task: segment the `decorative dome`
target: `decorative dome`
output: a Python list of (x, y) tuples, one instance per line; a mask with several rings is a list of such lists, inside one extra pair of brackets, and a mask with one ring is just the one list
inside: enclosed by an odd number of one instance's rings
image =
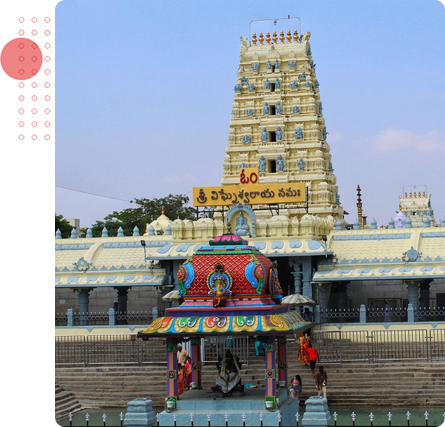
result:
[(254, 246), (248, 246), (248, 242), (237, 235), (225, 234), (216, 237), (210, 241), (208, 246), (204, 246), (197, 250), (193, 256), (180, 266), (177, 276), (180, 294), (184, 300), (179, 309), (192, 308), (226, 308), (273, 306), (281, 303), (282, 291), (279, 283), (276, 265), (274, 264)]

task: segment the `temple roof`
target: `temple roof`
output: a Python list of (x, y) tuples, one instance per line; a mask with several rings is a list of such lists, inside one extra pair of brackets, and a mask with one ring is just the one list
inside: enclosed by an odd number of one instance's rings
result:
[(281, 335), (301, 333), (312, 325), (312, 323), (304, 321), (300, 315), (294, 311), (291, 311), (280, 314), (270, 315), (211, 316), (199, 317), (194, 316), (182, 317), (162, 317), (157, 319), (146, 329), (138, 333), (138, 336), (177, 337), (199, 337), (211, 334), (226, 335)]
[(402, 279), (406, 280), (423, 279), (445, 278), (445, 228), (415, 228), (333, 231), (329, 237), (328, 242), (329, 251), (336, 255), (319, 264), (313, 279), (314, 282), (323, 282), (353, 280), (369, 280)]

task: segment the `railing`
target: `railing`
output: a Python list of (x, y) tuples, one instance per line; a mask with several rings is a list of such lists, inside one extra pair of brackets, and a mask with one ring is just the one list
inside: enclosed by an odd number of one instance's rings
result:
[(204, 340), (204, 360), (207, 362), (218, 362), (218, 356), (223, 356), (228, 348), (230, 349), (232, 354), (239, 357), (241, 362), (247, 364), (249, 361), (249, 337), (236, 337), (225, 336), (221, 337), (209, 337)]
[(422, 322), (445, 321), (445, 307), (418, 309), (414, 309), (411, 304), (404, 308), (377, 308), (367, 309), (363, 304), (357, 309), (330, 309), (322, 310), (319, 306), (315, 306), (314, 313), (315, 322), (325, 324), (350, 323), (384, 323), (407, 322)]
[(55, 342), (55, 361), (56, 365), (74, 364), (80, 364), (85, 366), (97, 364), (133, 364), (140, 365), (154, 363), (166, 363), (166, 349), (165, 340), (158, 338), (153, 338), (149, 340), (139, 339), (130, 335), (112, 335), (102, 336), (92, 335), (90, 336), (68, 336), (56, 337)]
[(425, 360), (429, 361), (445, 359), (445, 329), (419, 329), (413, 330), (353, 331), (315, 331), (312, 335), (313, 344), (319, 353), (321, 361), (336, 363), (354, 361), (363, 361), (372, 362), (388, 360)]
[(100, 325), (104, 326), (129, 325), (149, 325), (159, 316), (163, 315), (163, 313), (158, 313), (156, 309), (150, 312), (145, 311), (127, 312), (116, 312), (114, 308), (112, 308), (107, 312), (85, 312), (77, 313), (72, 309), (68, 309), (66, 313), (56, 313), (55, 318), (55, 326), (64, 326), (68, 327), (79, 326), (95, 326)]

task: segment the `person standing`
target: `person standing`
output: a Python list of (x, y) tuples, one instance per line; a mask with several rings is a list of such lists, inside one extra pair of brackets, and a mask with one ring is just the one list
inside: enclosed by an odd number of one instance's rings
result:
[(190, 390), (190, 386), (192, 381), (192, 361), (190, 356), (188, 356), (186, 360), (185, 369), (185, 378), (186, 382), (183, 384), (187, 385), (188, 390)]
[(300, 407), (300, 400), (302, 388), (302, 380), (300, 376), (296, 374), (292, 381), (290, 391), (290, 396), (296, 398), (298, 401), (298, 407)]
[(184, 393), (184, 374), (183, 367), (179, 362), (178, 365), (178, 373), (177, 382), (178, 392), (178, 396)]
[(312, 344), (309, 344), (307, 350), (308, 357), (312, 374), (313, 377), (315, 377), (315, 367), (317, 359), (319, 362), (319, 355), (318, 351), (314, 348), (313, 349)]
[(327, 399), (327, 372), (325, 371), (323, 366), (320, 366), (316, 374), (315, 375), (315, 380), (316, 386), (318, 390), (318, 396), (320, 397), (321, 393), (323, 396), (323, 398)]
[(181, 344), (178, 344), (177, 349), (177, 356), (178, 372), (179, 370), (179, 365), (181, 365), (182, 375), (183, 379), (187, 377), (186, 376), (185, 367), (188, 355), (187, 351), (183, 348)]
[(299, 362), (305, 363), (305, 366), (307, 366), (309, 359), (307, 351), (308, 347), (309, 346), (311, 342), (311, 338), (309, 337), (307, 333), (305, 333), (304, 336), (300, 337), (299, 356)]

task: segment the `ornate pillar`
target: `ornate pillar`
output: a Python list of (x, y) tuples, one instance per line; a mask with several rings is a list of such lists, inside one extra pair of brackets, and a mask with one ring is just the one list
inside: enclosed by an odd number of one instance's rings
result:
[(167, 338), (166, 342), (167, 346), (167, 392), (166, 405), (168, 410), (176, 409), (176, 403), (178, 399), (178, 388), (177, 353), (177, 341), (172, 338)]
[(192, 383), (195, 383), (193, 388), (202, 389), (202, 377), (201, 346), (201, 338), (191, 338), (191, 347), (192, 369)]
[(311, 257), (307, 256), (309, 257), (302, 257), (302, 265), (303, 285), (303, 289), (302, 294), (308, 297), (313, 300), (312, 283), (311, 285), (312, 275), (312, 268)]
[(414, 321), (418, 321), (418, 317), (417, 313), (419, 304), (419, 296), (418, 298), (419, 291), (418, 286), (420, 282), (418, 281), (408, 281), (406, 282), (408, 289), (408, 296), (409, 304), (411, 304), (414, 314)]
[[(127, 309), (128, 293), (129, 287), (127, 286), (125, 287), (116, 287), (117, 292), (118, 296), (118, 312), (122, 314), (127, 313)], [(117, 324), (119, 325), (123, 324), (127, 324), (127, 322), (126, 317), (118, 316), (118, 319)]]
[(89, 299), (89, 292), (91, 291), (90, 287), (85, 289), (79, 289), (77, 290), (78, 294), (78, 299), (80, 318), (80, 324), (81, 326), (89, 324), (88, 323)]
[(276, 363), (275, 340), (275, 336), (267, 336), (266, 342), (265, 355), (265, 404), (267, 409), (276, 409)]
[[(422, 281), (419, 288), (420, 288), (420, 305), (419, 308), (426, 308), (427, 310), (429, 306), (430, 290), (430, 284), (432, 280), (426, 280)], [(420, 306), (424, 305), (421, 307)]]
[(322, 312), (326, 312), (326, 311), (328, 307), (328, 287), (330, 283), (322, 283), (320, 287), (320, 307), (322, 311)]
[(279, 387), (286, 387), (288, 383), (287, 366), (287, 340), (286, 336), (281, 336), (277, 338), (278, 344), (278, 373)]

